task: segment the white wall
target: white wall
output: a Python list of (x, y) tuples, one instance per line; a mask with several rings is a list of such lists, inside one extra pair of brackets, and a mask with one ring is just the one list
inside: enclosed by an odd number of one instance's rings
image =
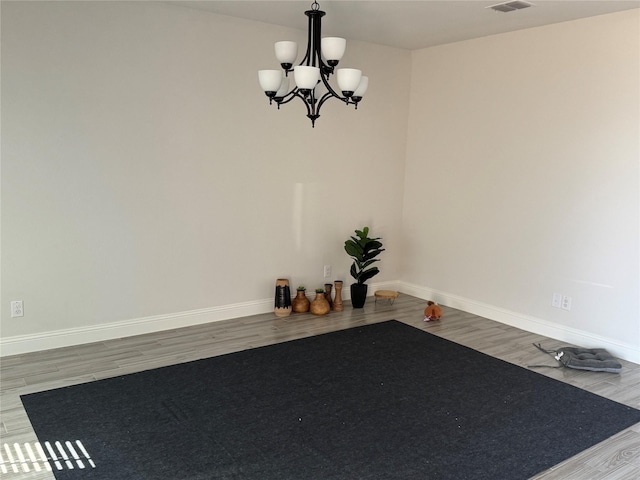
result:
[[(275, 67), (272, 42), (282, 39), (306, 40), (303, 32), (152, 2), (2, 2), (2, 203), (2, 288), (1, 311), (2, 354), (101, 339), (270, 310), (275, 277), (285, 276), (312, 289), (323, 284), (322, 265), (332, 264), (334, 277), (348, 279), (349, 261), (341, 246), (353, 229), (368, 224), (387, 246), (376, 283), (585, 346), (604, 345), (623, 357), (640, 363), (639, 263), (639, 34), (637, 10), (495, 36), (413, 52), (350, 41), (343, 64), (362, 67), (371, 77), (370, 91), (357, 112), (339, 103), (326, 103), (315, 129), (311, 129), (302, 104), (291, 104), (279, 111), (269, 106), (257, 83), (257, 69)], [(554, 291), (573, 297), (570, 312), (549, 306)], [(25, 318), (9, 319), (9, 301), (24, 300)]]
[[(312, 290), (323, 285), (323, 264), (333, 265), (333, 276), (350, 284), (349, 261), (342, 244), (354, 230), (368, 224), (387, 246), (375, 282), (393, 282), (398, 280), (402, 196), (409, 96), (405, 86), (410, 73), (410, 52), (350, 41), (342, 65), (361, 67), (370, 77), (370, 90), (357, 111), (336, 101), (326, 103), (313, 130), (302, 104), (293, 102), (279, 111), (269, 105), (257, 82), (257, 69), (277, 67), (272, 42), (285, 38), (305, 42), (306, 18), (301, 10), (301, 30), (292, 30), (154, 2), (2, 2), (2, 320), (3, 354), (187, 324), (271, 309), (275, 279), (283, 276)], [(25, 317), (9, 319), (9, 302), (24, 300)]]
[[(634, 10), (473, 40), (414, 52), (404, 202), (402, 279), (405, 291), (525, 328), (586, 346), (606, 346), (623, 357), (640, 362), (639, 260), (639, 229), (640, 35), (638, 10)], [(571, 311), (552, 308), (551, 302), (554, 291), (572, 297)]]

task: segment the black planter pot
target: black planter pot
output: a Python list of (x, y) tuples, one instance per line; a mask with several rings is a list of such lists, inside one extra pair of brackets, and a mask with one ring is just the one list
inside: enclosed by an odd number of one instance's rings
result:
[(351, 300), (353, 308), (363, 308), (367, 297), (368, 285), (364, 284), (353, 283), (350, 287), (351, 295)]

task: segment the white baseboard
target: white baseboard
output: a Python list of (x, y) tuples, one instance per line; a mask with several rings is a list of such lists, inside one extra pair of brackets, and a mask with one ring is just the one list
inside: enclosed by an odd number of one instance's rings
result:
[[(273, 308), (273, 299), (258, 300), (203, 309), (160, 315), (90, 326), (9, 337), (0, 339), (0, 356), (6, 356), (109, 340), (226, 320), (271, 312)], [(396, 290), (426, 300), (430, 299), (438, 303), (544, 336), (587, 348), (605, 348), (617, 357), (636, 363), (640, 363), (640, 349), (631, 345), (583, 331), (466, 298), (405, 282), (392, 281), (369, 284), (369, 296), (379, 289)], [(350, 294), (347, 284), (343, 291), (343, 299), (350, 300)]]
[[(9, 337), (0, 339), (0, 357), (103, 341), (197, 325), (272, 312), (274, 307), (274, 302), (272, 298), (202, 309), (113, 322), (104, 324)], [(397, 290), (399, 282), (395, 281), (369, 284), (369, 295), (380, 289), (392, 289)], [(346, 284), (342, 294), (345, 300), (350, 300), (350, 290)]]
[(273, 298), (190, 311), (154, 316), (83, 327), (45, 332), (36, 334), (15, 336), (0, 339), (0, 356), (6, 356), (109, 340), (126, 337), (203, 324), (224, 320), (265, 313), (273, 311)]
[(428, 288), (405, 282), (399, 282), (399, 291), (425, 300), (432, 300), (440, 304), (487, 318), (513, 327), (586, 348), (604, 348), (617, 357), (632, 362), (640, 364), (640, 348), (609, 338), (544, 320), (539, 318), (504, 309), (496, 306)]

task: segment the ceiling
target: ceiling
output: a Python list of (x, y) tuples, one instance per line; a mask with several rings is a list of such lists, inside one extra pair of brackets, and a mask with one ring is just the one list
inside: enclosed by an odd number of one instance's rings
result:
[[(549, 24), (567, 21), (640, 7), (640, 0), (530, 0), (534, 6), (508, 13), (497, 12), (486, 7), (504, 2), (500, 0), (415, 0), (411, 1), (319, 0), (321, 10), (326, 12), (323, 22), (323, 36), (337, 36), (405, 49), (417, 49)], [(178, 0), (171, 3), (224, 15), (243, 18), (303, 30), (307, 29), (307, 18), (303, 12), (309, 10), (313, 0), (298, 0), (280, 1), (260, 0), (256, 1)]]

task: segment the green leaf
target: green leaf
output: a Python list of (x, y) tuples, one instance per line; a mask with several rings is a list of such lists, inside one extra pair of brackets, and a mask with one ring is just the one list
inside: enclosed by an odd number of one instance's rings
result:
[(349, 240), (345, 242), (345, 251), (351, 256), (355, 258), (361, 258), (363, 253), (363, 251), (361, 247), (354, 242), (353, 242)]
[(367, 268), (367, 267), (375, 262), (381, 261), (379, 260), (381, 259), (373, 259), (368, 261), (367, 261), (361, 264), (361, 269), (363, 270)]
[(363, 260), (367, 261), (375, 257), (381, 253), (385, 249), (380, 249), (378, 250), (374, 250), (363, 255), (362, 258)]
[(365, 250), (371, 250), (378, 249), (382, 248), (382, 243), (377, 240), (379, 239), (369, 239), (371, 240), (367, 242), (365, 246)]
[(376, 267), (372, 267), (372, 268), (361, 273), (359, 280), (359, 283), (364, 283), (371, 278), (379, 273), (379, 269)]
[(352, 264), (350, 271), (351, 276), (356, 280), (360, 279), (359, 278), (359, 276), (356, 270), (356, 265), (354, 264), (356, 263)]

